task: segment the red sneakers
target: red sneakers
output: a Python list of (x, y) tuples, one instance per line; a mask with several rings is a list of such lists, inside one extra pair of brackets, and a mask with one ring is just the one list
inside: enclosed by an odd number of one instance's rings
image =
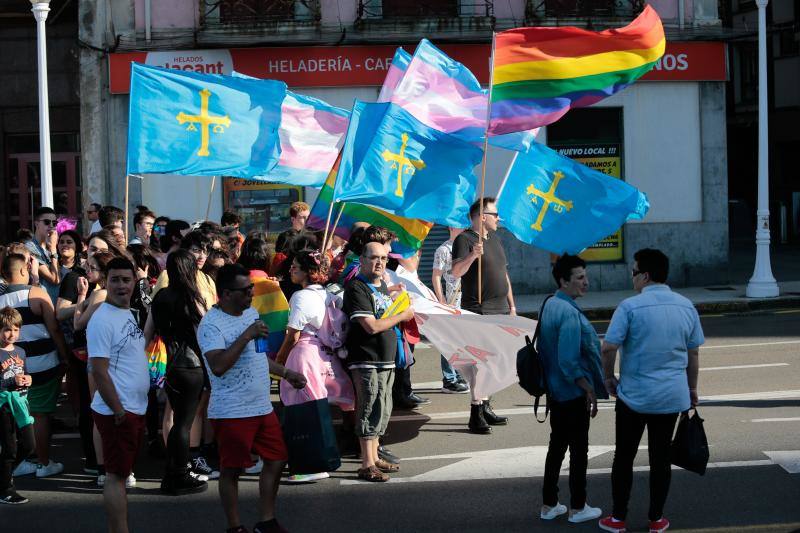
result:
[(613, 533), (626, 533), (626, 526), (625, 521), (616, 520), (612, 515), (606, 517), (599, 520), (598, 525), (602, 530), (607, 531)]
[(650, 521), (649, 525), (649, 529), (650, 533), (662, 533), (668, 529), (671, 523), (665, 518), (663, 517), (656, 521)]

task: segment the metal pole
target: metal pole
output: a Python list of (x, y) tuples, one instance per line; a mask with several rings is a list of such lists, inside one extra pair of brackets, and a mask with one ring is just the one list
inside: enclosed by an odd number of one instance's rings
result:
[(54, 204), (53, 194), (50, 140), (49, 112), (47, 73), (46, 38), (45, 22), (50, 9), (47, 3), (33, 3), (32, 10), (37, 23), (38, 88), (40, 151), (41, 189), (41, 205), (53, 208)]
[(766, 27), (766, 8), (769, 0), (756, 0), (758, 11), (758, 50), (759, 58), (758, 65), (759, 69), (758, 96), (758, 198), (756, 239), (756, 259), (754, 272), (746, 288), (746, 296), (760, 298), (779, 296), (779, 288), (771, 270), (770, 255), (769, 200), (768, 151), (768, 103), (767, 58)]

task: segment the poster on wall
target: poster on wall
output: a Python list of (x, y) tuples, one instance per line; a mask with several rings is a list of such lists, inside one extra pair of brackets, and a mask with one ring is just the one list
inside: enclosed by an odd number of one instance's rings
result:
[[(571, 158), (593, 169), (619, 179), (623, 177), (621, 166), (622, 164), (620, 143), (598, 143), (596, 144), (588, 144), (554, 147), (560, 154)], [(619, 230), (584, 250), (580, 255), (585, 261), (594, 262), (608, 262), (621, 261), (623, 257), (623, 244), (622, 229)]]

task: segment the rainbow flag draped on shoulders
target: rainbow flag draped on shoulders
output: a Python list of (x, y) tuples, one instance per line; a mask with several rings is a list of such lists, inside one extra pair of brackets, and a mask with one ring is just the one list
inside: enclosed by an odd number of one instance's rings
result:
[(256, 309), (260, 318), (269, 328), (269, 334), (267, 338), (268, 345), (267, 356), (274, 359), (285, 337), (289, 313), (289, 305), (282, 291), (278, 282), (263, 275), (251, 271), (250, 280), (254, 285), (252, 307)]
[(632, 23), (623, 28), (594, 32), (574, 27), (540, 27), (518, 28), (498, 33), (495, 38), (490, 126), (490, 134), (498, 135), (545, 126), (556, 121), (572, 108), (589, 106), (625, 88), (650, 70), (664, 53), (666, 41), (660, 18), (649, 4)]

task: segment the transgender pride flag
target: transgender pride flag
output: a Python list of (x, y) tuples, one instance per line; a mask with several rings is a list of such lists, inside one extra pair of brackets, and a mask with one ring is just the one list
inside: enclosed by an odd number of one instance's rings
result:
[(275, 183), (281, 183), (301, 186), (322, 187), (342, 147), (349, 120), (350, 113), (343, 109), (332, 106), (321, 100), (287, 91), (281, 107), (281, 120), (278, 132), (280, 141), (281, 153), (278, 164), (266, 175), (255, 178)]
[[(474, 74), (464, 65), (452, 59), (426, 39), (421, 39), (412, 58), (400, 48), (394, 58), (378, 101), (389, 101), (401, 107), (425, 125), (474, 144), (482, 144), (487, 127), (488, 91), (483, 89)], [(488, 139), (490, 144), (507, 149), (527, 152), (539, 129), (492, 136)]]
[[(278, 131), (281, 153), (278, 163), (268, 174), (250, 178), (256, 180), (301, 186), (322, 187), (334, 163), (343, 144), (349, 121), (350, 112), (331, 105), (319, 99), (287, 91), (281, 106), (281, 118)], [(244, 74), (233, 72), (234, 77), (257, 79)]]

